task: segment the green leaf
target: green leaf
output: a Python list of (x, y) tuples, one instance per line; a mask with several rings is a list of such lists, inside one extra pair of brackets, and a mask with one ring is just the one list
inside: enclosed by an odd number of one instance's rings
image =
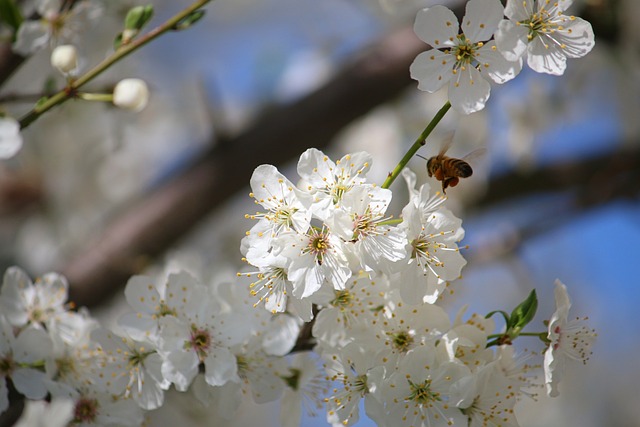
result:
[(5, 23), (11, 27), (15, 31), (13, 32), (17, 31), (19, 27), (22, 23), (24, 19), (19, 9), (15, 4), (14, 0), (0, 0), (0, 21)]
[(205, 10), (196, 10), (185, 17), (175, 24), (172, 30), (179, 31), (184, 30), (190, 27), (201, 19), (205, 14)]
[(511, 314), (508, 326), (518, 332), (524, 328), (533, 318), (537, 310), (538, 302), (535, 289), (533, 289), (524, 301), (519, 304), (513, 311)]
[(126, 16), (125, 21), (125, 30), (132, 30), (138, 32), (149, 22), (153, 15), (153, 5), (147, 5), (145, 6), (137, 6), (129, 10)]

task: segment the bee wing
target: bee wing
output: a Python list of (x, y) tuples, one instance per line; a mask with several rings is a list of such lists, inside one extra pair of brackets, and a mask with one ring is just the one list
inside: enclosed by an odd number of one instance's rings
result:
[(479, 158), (483, 156), (487, 153), (487, 149), (484, 147), (473, 150), (469, 153), (460, 159), (469, 162), (470, 162)]
[(454, 133), (452, 132), (444, 138), (439, 151), (438, 156), (439, 157), (441, 157), (445, 155), (445, 154), (449, 149), (453, 143), (453, 141)]

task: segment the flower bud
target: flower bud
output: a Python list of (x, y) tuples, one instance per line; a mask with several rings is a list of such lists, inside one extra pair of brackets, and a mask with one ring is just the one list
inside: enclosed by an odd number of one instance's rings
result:
[(52, 66), (59, 70), (62, 74), (67, 74), (73, 71), (77, 68), (78, 63), (77, 56), (77, 52), (76, 48), (72, 45), (62, 45), (55, 48), (52, 53), (51, 58), (51, 62)]
[(149, 91), (147, 85), (142, 79), (130, 78), (121, 80), (114, 89), (113, 96), (113, 103), (118, 107), (138, 112), (145, 108), (147, 104), (149, 96)]
[(16, 120), (10, 117), (0, 117), (0, 159), (7, 159), (12, 157), (18, 153), (22, 147), (23, 142), (20, 132), (20, 125)]

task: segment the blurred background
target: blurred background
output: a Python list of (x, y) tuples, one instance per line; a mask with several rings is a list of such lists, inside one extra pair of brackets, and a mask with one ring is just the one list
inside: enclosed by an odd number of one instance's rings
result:
[[(461, 16), (465, 5), (459, 1), (376, 0), (217, 0), (208, 6), (206, 18), (187, 31), (166, 35), (116, 66), (90, 85), (95, 90), (107, 88), (126, 76), (146, 79), (152, 93), (149, 107), (135, 115), (98, 103), (70, 102), (41, 118), (24, 133), (25, 147), (16, 158), (0, 163), (0, 268), (19, 264), (33, 277), (54, 269), (68, 276), (73, 300), (110, 323), (122, 305), (124, 284), (131, 275), (160, 269), (167, 261), (187, 265), (212, 281), (233, 281), (240, 264), (239, 241), (251, 224), (243, 215), (256, 209), (247, 194), (250, 174), (261, 163), (275, 164), (293, 180), (298, 156), (309, 147), (321, 148), (334, 160), (349, 152), (365, 150), (373, 154), (372, 180), (380, 183), (446, 100), (446, 93), (424, 94), (409, 77), (408, 65), (426, 46), (412, 34), (415, 11), (433, 4), (446, 4)], [(494, 85), (486, 109), (466, 117), (450, 111), (420, 153), (426, 157), (436, 154), (443, 140), (456, 131), (450, 155), (460, 157), (482, 146), (488, 153), (473, 163), (474, 175), (449, 191), (449, 207), (464, 221), (467, 266), (445, 300), (452, 313), (467, 302), (470, 312), (509, 311), (536, 287), (541, 307), (530, 329), (541, 331), (554, 309), (553, 282), (557, 277), (567, 285), (573, 301), (572, 316), (587, 316), (600, 335), (588, 366), (569, 365), (558, 398), (523, 399), (515, 409), (523, 427), (640, 427), (640, 342), (636, 306), (640, 301), (640, 224), (640, 34), (640, 3), (636, 0), (576, 0), (570, 12), (593, 23), (597, 45), (587, 57), (569, 61), (565, 75), (558, 77), (536, 74), (525, 68), (516, 79), (501, 86)], [(176, 393), (150, 420), (150, 425), (278, 425), (278, 404), (259, 406), (247, 402), (246, 410), (230, 424)], [(82, 31), (79, 45), (87, 69), (107, 54), (128, 8), (141, 2), (108, 0), (101, 19)], [(0, 97), (40, 91), (51, 77), (59, 88), (65, 83), (48, 65), (50, 49), (30, 57), (0, 91)], [(153, 0), (156, 13), (152, 26), (173, 15), (190, 1)], [(395, 216), (407, 201), (403, 182), (393, 184)], [(423, 182), (440, 185), (427, 177), (424, 159), (416, 158), (409, 165)], [(4, 108), (17, 115), (31, 108), (29, 103), (6, 103)], [(325, 426), (324, 415), (304, 418), (303, 425)], [(522, 348), (541, 351), (539, 342), (522, 342)]]

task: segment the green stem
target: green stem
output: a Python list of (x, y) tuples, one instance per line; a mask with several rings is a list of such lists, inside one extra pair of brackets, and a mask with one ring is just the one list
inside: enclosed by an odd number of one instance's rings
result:
[(113, 102), (113, 94), (109, 93), (79, 93), (81, 92), (77, 93), (78, 98), (89, 101)]
[(63, 89), (49, 98), (44, 102), (38, 104), (18, 121), (22, 130), (27, 127), (43, 114), (55, 106), (64, 103), (69, 99), (75, 97), (78, 89), (89, 82), (102, 73), (114, 64), (161, 35), (171, 30), (182, 20), (212, 0), (198, 0), (188, 7), (165, 22), (142, 36), (127, 44), (122, 46), (111, 55)]
[(382, 221), (381, 221), (376, 224), (380, 225), (397, 225), (403, 222), (403, 219), (401, 218), (393, 218)]
[(450, 108), (451, 104), (448, 100), (434, 117), (413, 144), (395, 168), (389, 175), (382, 185), (381, 187), (386, 189), (389, 188), (407, 164), (420, 148), (426, 144), (426, 139), (441, 120)]

